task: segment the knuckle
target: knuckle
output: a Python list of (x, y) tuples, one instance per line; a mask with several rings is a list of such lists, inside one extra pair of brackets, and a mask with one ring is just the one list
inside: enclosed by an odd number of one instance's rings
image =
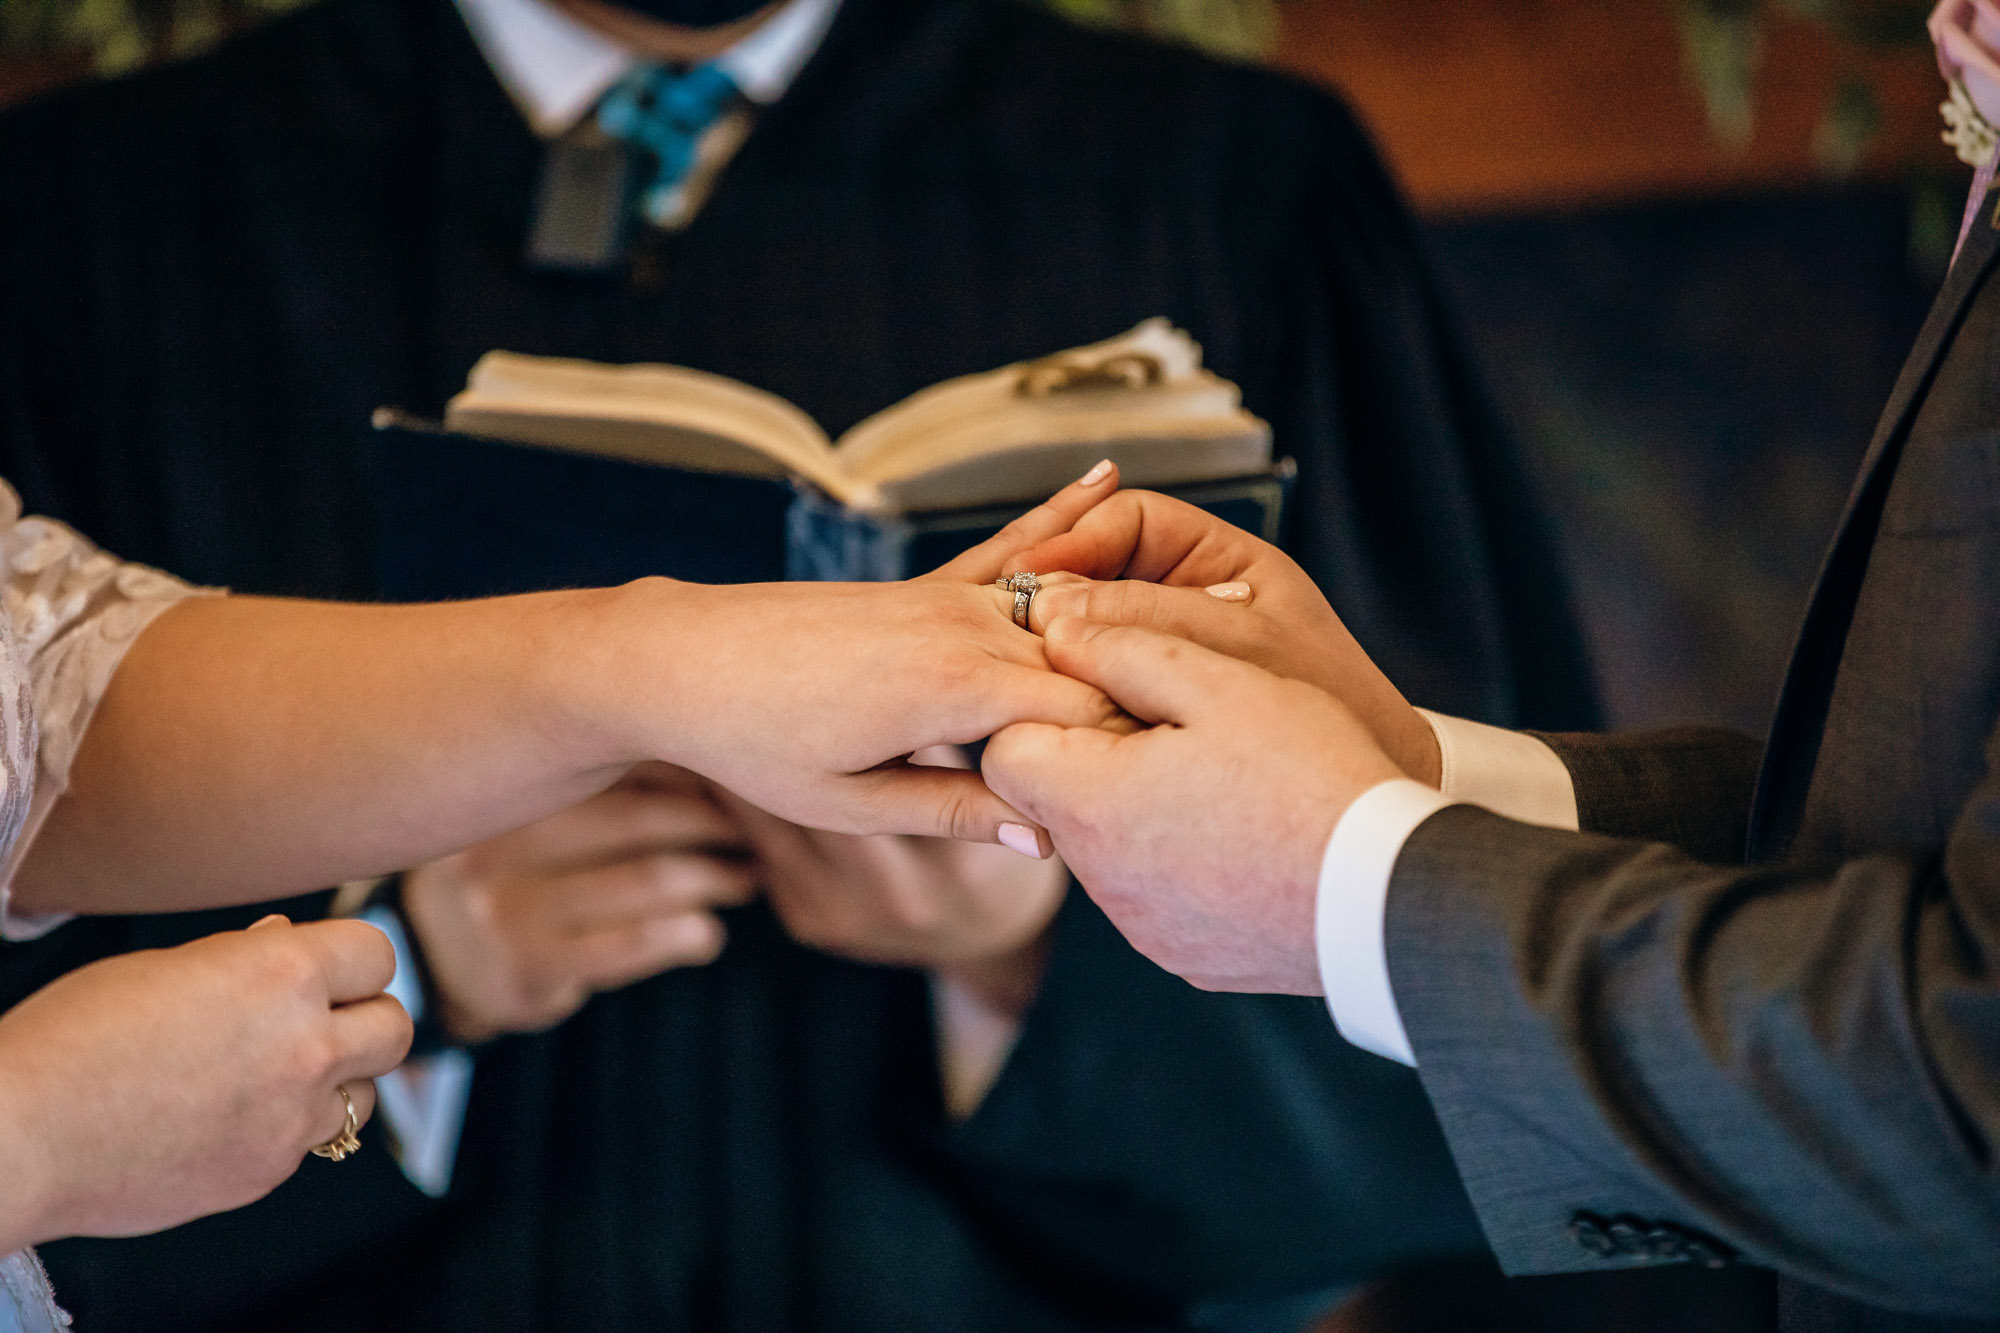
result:
[(845, 940), (845, 935), (826, 914), (808, 912), (780, 912), (787, 933), (797, 942), (811, 948), (827, 951), (835, 950)]
[(323, 998), (324, 983), (317, 961), (296, 938), (287, 938), (281, 947), (268, 950), (262, 962), (264, 983), (276, 994), (288, 999), (309, 1001)]
[(977, 686), (987, 671), (986, 661), (957, 652), (940, 659), (931, 675), (938, 697), (949, 697)]
[(487, 931), (498, 931), (505, 927), (509, 897), (495, 880), (481, 878), (466, 881), (456, 895), (460, 914), (465, 921)]
[(290, 1067), (294, 1082), (309, 1090), (329, 1081), (340, 1062), (340, 1052), (330, 1033), (322, 1028), (303, 1036), (294, 1043)]
[(956, 790), (946, 796), (940, 823), (941, 832), (955, 839), (967, 840), (983, 836), (985, 822), (982, 810), (969, 792)]
[(386, 934), (373, 926), (362, 922), (345, 923), (354, 927), (345, 933), (345, 941), (339, 947), (353, 955), (353, 961), (365, 970), (366, 974), (378, 987), (387, 985), (394, 975), (397, 962), (394, 947)]
[(1150, 617), (1150, 610), (1141, 590), (1150, 587), (1127, 579), (1099, 583), (1093, 586), (1090, 596), (1090, 619), (1114, 625), (1128, 625), (1146, 622)]
[[(1006, 524), (991, 540), (994, 545), (1014, 545), (1029, 538), (1036, 519), (1049, 513), (1049, 507), (1045, 502)], [(1003, 568), (1003, 573), (1012, 572)]]
[[(695, 965), (711, 962), (721, 954), (726, 942), (725, 932), (717, 919), (704, 913), (687, 917), (677, 918), (665, 935), (672, 943), (671, 960), (684, 965)], [(661, 952), (656, 945), (655, 953)]]

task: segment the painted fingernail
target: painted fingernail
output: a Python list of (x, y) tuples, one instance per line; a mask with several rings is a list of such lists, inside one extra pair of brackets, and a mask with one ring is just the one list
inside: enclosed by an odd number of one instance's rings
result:
[(1207, 587), (1205, 591), (1211, 596), (1227, 602), (1246, 603), (1252, 599), (1252, 586), (1245, 582), (1228, 582)]
[(998, 840), (1008, 848), (1033, 859), (1043, 859), (1039, 840), (1035, 832), (1027, 826), (1013, 823), (1002, 823), (998, 829)]
[(1099, 462), (1081, 478), (1078, 484), (1084, 486), (1094, 485), (1105, 479), (1112, 472), (1113, 464), (1108, 458)]

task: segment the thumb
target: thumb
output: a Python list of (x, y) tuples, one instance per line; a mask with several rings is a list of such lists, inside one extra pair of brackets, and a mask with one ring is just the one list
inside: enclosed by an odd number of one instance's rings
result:
[(1189, 641), (1149, 629), (1124, 626), (1105, 626), (1069, 615), (1050, 623), (1044, 635), (1045, 651), (1054, 669), (1098, 688), (1129, 713), (1146, 722), (1186, 725), (1211, 710), (1216, 704), (1246, 687), (1259, 670)]
[(1044, 858), (1054, 850), (1047, 833), (994, 793), (977, 772), (911, 764), (899, 761), (850, 777), (869, 816), (866, 828), (854, 831), (873, 833), (896, 833), (1000, 844), (1027, 855)]
[(1115, 734), (1095, 728), (1068, 729), (1043, 723), (1023, 723), (1004, 728), (990, 739), (981, 757), (981, 771), (992, 790), (1045, 825), (1059, 821), (1063, 812), (1075, 809), (1081, 797), (1106, 786), (1104, 768), (1120, 739)]
[(272, 913), (261, 918), (245, 929), (254, 930), (282, 925), (287, 926), (291, 925), (290, 919), (282, 914)]

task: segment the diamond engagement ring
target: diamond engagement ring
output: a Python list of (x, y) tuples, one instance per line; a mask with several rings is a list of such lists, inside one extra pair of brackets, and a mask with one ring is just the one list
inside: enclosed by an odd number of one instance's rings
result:
[(1010, 576), (1003, 576), (995, 580), (996, 586), (1013, 593), (1012, 619), (1017, 626), (1025, 630), (1030, 628), (1029, 618), (1033, 599), (1042, 586), (1034, 573), (1021, 572)]
[(338, 1162), (342, 1161), (360, 1149), (361, 1143), (358, 1137), (358, 1121), (350, 1095), (343, 1085), (337, 1085), (335, 1090), (341, 1099), (345, 1109), (345, 1123), (340, 1133), (326, 1143), (310, 1148), (311, 1154)]

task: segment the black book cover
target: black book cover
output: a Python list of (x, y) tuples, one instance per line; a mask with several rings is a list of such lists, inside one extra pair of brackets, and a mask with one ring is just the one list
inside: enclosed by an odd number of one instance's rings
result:
[[(990, 536), (1030, 506), (1026, 503), (888, 517), (851, 511), (805, 484), (698, 472), (464, 435), (384, 410), (367, 441), (375, 512), (378, 590), (389, 601), (436, 600), (620, 583), (652, 574), (715, 583), (800, 579), (882, 581), (924, 573)], [(1173, 493), (1271, 541), (1281, 541), (1294, 466), (1287, 459), (1256, 475), (1168, 488)]]

